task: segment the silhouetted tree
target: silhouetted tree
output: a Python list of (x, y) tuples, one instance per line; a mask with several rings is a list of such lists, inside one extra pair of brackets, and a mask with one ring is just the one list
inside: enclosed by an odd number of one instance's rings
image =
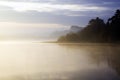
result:
[(82, 36), (81, 41), (83, 37), (84, 40), (83, 41), (97, 42), (103, 42), (105, 29), (105, 24), (103, 20), (98, 17), (95, 19), (91, 19), (89, 22), (88, 26), (84, 29), (82, 29), (84, 30), (78, 33)]
[(110, 17), (105, 25), (104, 21), (105, 20), (103, 20), (98, 17), (94, 19), (91, 19), (86, 27), (77, 33), (70, 33), (65, 36), (59, 38), (58, 40), (59, 42), (63, 41), (62, 42), (66, 41), (67, 43), (67, 41), (70, 42), (120, 42), (120, 10), (116, 10), (116, 13), (111, 18)]
[(89, 41), (94, 42), (98, 42), (98, 39), (100, 41), (104, 40), (100, 38), (103, 38), (103, 34), (105, 33), (103, 33), (105, 26), (105, 24), (103, 20), (98, 17), (95, 19), (91, 19), (88, 24), (88, 26), (81, 31), (77, 33), (70, 33), (63, 37), (59, 38), (58, 42), (59, 41), (64, 41), (77, 42), (81, 42), (79, 41), (84, 42), (88, 42)]
[(109, 32), (109, 39), (112, 41), (120, 41), (120, 10), (116, 10), (116, 13), (114, 14), (115, 15), (108, 19), (108, 20), (107, 24)]

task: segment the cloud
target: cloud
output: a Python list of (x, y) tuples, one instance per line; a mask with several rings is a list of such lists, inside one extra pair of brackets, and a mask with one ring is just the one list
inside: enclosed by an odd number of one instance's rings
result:
[(107, 19), (111, 16), (113, 15), (115, 10), (120, 8), (120, 1), (118, 0), (96, 0), (0, 0), (0, 34), (5, 36), (8, 37), (8, 36), (20, 38), (18, 37), (32, 37), (30, 36), (37, 38), (47, 35), (56, 30), (66, 29), (70, 27), (72, 25), (78, 25), (82, 27), (83, 27), (88, 24), (89, 20), (96, 17), (99, 17), (106, 20)]
[(105, 7), (92, 6), (86, 5), (71, 4), (63, 4), (65, 5), (59, 4), (46, 3), (42, 3), (28, 2), (17, 2), (9, 1), (11, 2), (7, 1), (0, 1), (0, 5), (3, 6), (11, 7), (13, 10), (21, 12), (27, 11), (31, 11), (34, 10), (32, 11), (46, 12), (52, 12), (61, 10), (76, 11), (103, 11), (108, 9)]
[[(71, 25), (78, 25), (85, 26), (91, 18), (100, 17), (104, 19), (104, 16), (107, 20), (107, 18), (114, 14), (114, 12), (118, 7), (119, 9), (119, 2), (114, 2), (110, 0), (110, 2), (109, 2), (105, 0), (100, 1), (96, 0), (62, 0), (1, 0), (0, 3), (0, 22), (6, 21), (7, 22), (11, 21), (12, 22), (30, 23), (39, 23), (54, 24)], [(103, 3), (105, 4), (102, 4)]]
[[(70, 25), (75, 25), (73, 24), (77, 25), (81, 24), (80, 25), (86, 24), (84, 23), (88, 21), (88, 18), (85, 16), (73, 16), (74, 14), (78, 15), (76, 14), (80, 14), (80, 13), (75, 12), (77, 13), (73, 13), (69, 12), (68, 13), (63, 11), (62, 10), (62, 14), (61, 11), (54, 14), (53, 13), (45, 12), (30, 11), (26, 12), (19, 12), (12, 10), (8, 8), (9, 10), (4, 10), (7, 9), (6, 7), (5, 9), (1, 11), (0, 9), (0, 22), (13, 22), (28, 23), (38, 23), (53, 24), (60, 24), (69, 26)], [(85, 13), (81, 13), (82, 14), (86, 14)], [(71, 13), (72, 14), (67, 14), (69, 13)], [(66, 16), (69, 15), (71, 16)], [(65, 12), (66, 14), (64, 14)]]

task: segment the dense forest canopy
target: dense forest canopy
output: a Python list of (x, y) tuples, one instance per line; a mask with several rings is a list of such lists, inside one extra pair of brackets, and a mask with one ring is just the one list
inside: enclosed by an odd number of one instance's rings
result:
[(67, 35), (63, 36), (61, 36), (58, 40), (58, 42), (120, 42), (120, 10), (116, 10), (115, 15), (108, 19), (107, 23), (104, 22), (104, 20), (98, 17), (94, 19), (91, 19), (86, 27), (82, 30), (76, 33), (68, 33)]

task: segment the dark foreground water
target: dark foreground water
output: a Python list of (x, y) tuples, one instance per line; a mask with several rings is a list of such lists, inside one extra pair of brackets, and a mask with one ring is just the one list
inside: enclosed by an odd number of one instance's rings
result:
[(120, 80), (120, 46), (118, 45), (95, 45), (67, 44), (59, 44), (39, 43), (1, 43), (0, 46), (0, 80)]

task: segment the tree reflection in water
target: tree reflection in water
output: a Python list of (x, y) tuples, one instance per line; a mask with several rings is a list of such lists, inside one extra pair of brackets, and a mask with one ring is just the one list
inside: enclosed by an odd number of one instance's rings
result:
[(95, 63), (99, 65), (99, 64), (104, 62), (105, 63), (111, 68), (116, 71), (119, 76), (120, 76), (120, 45), (114, 44), (77, 44), (77, 46), (74, 44), (61, 44), (59, 45), (66, 46), (68, 48), (74, 49), (73, 48), (75, 49), (78, 48), (82, 50), (87, 51), (88, 54), (93, 63)]
[[(112, 68), (116, 70), (117, 73), (120, 75), (120, 46), (117, 45), (114, 45), (114, 46), (100, 46), (94, 49), (94, 48), (92, 48), (93, 49), (92, 52), (95, 52), (92, 54), (92, 58), (95, 59), (94, 61), (102, 62), (101, 61), (107, 62), (107, 64)], [(97, 49), (97, 51), (94, 50)], [(98, 52), (96, 53), (96, 52)], [(99, 53), (97, 54), (97, 53)]]

